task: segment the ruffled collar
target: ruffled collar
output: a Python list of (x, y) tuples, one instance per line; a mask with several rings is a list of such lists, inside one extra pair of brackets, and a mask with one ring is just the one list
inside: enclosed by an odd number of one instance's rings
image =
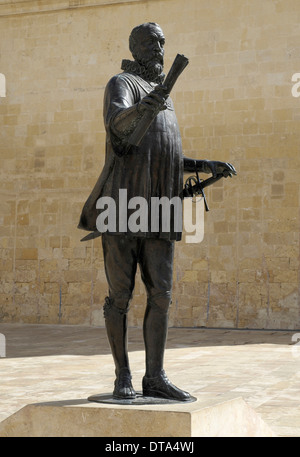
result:
[(162, 83), (165, 77), (165, 76), (164, 72), (159, 75), (155, 75), (153, 71), (150, 70), (136, 61), (126, 60), (128, 59), (123, 59), (122, 61), (121, 68), (123, 71), (135, 74), (139, 76), (148, 82), (153, 82), (158, 84)]

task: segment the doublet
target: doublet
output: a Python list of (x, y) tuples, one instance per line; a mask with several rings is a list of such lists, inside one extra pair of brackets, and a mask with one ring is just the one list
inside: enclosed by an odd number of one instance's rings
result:
[[(139, 101), (154, 89), (155, 84), (146, 81), (136, 74), (124, 72), (111, 78), (105, 89), (103, 112), (106, 135), (105, 165), (97, 182), (83, 209), (80, 221), (79, 228), (92, 231), (96, 230), (96, 220), (100, 211), (96, 209), (96, 203), (99, 197), (112, 197), (118, 209), (119, 201), (119, 189), (126, 190), (127, 201), (137, 196), (145, 199), (151, 209), (151, 197), (166, 197), (170, 200), (174, 197), (179, 197), (182, 191), (183, 169), (183, 158), (180, 132), (171, 98), (167, 98), (167, 109), (159, 112), (152, 123), (139, 146), (129, 146), (127, 141), (132, 129), (130, 124), (120, 132), (116, 129), (115, 119), (129, 108), (137, 105)], [(170, 232), (162, 231), (160, 226), (159, 232), (151, 233), (149, 211), (149, 230), (132, 234), (129, 229), (126, 234), (141, 237), (155, 237), (171, 240), (181, 240), (181, 231), (174, 231), (173, 211), (170, 211)], [(119, 225), (117, 220), (117, 228), (115, 234), (119, 234)]]

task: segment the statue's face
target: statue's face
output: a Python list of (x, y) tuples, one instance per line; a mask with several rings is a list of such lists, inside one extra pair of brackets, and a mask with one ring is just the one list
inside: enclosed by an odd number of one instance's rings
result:
[(164, 50), (165, 38), (163, 33), (160, 27), (152, 25), (141, 30), (134, 50), (134, 56), (136, 60), (140, 63), (144, 64), (149, 62), (160, 65), (163, 69), (164, 59)]

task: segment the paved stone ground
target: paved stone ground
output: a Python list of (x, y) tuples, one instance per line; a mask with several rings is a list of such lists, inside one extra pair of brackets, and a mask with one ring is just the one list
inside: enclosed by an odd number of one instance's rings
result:
[[(170, 328), (165, 360), (165, 368), (170, 380), (199, 399), (209, 400), (217, 396), (221, 399), (241, 397), (259, 414), (278, 436), (290, 437), (295, 436), (300, 437), (300, 345), (295, 344), (296, 331), (274, 331)], [(111, 393), (114, 379), (114, 368), (111, 353), (107, 342), (105, 329), (93, 327), (9, 324), (0, 324), (0, 331), (6, 338), (6, 357), (0, 358), (0, 422), (27, 404), (46, 401), (84, 399), (92, 394)], [(141, 382), (144, 372), (144, 349), (141, 329), (131, 328), (129, 332), (129, 348), (134, 388), (141, 391)]]

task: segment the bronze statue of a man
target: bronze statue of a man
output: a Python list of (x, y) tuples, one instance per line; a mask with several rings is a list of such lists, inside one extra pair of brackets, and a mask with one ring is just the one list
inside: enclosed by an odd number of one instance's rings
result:
[[(155, 23), (146, 23), (133, 28), (129, 40), (129, 46), (134, 60), (122, 60), (122, 72), (112, 77), (106, 87), (104, 99), (104, 119), (107, 136), (106, 143), (106, 156), (104, 168), (93, 190), (82, 211), (79, 228), (93, 231), (97, 230), (96, 220), (101, 211), (96, 203), (100, 197), (112, 197), (117, 205), (126, 206), (120, 200), (119, 189), (126, 190), (126, 203), (135, 197), (143, 197), (149, 204), (152, 197), (166, 197), (170, 200), (181, 195), (183, 186), (183, 171), (194, 171), (195, 164), (199, 172), (218, 174), (236, 174), (234, 167), (227, 163), (203, 160), (194, 160), (183, 156), (180, 133), (172, 101), (163, 88), (164, 73), (163, 75), (165, 37), (159, 25)], [(113, 230), (107, 230), (102, 236), (105, 270), (109, 288), (109, 295), (105, 300), (104, 311), (107, 334), (115, 364), (116, 377), (113, 396), (122, 399), (132, 399), (137, 395), (132, 385), (127, 346), (127, 314), (134, 287), (136, 271), (138, 263), (147, 294), (147, 302), (143, 326), (146, 360), (146, 371), (142, 383), (144, 396), (160, 397), (181, 401), (188, 401), (191, 397), (188, 393), (178, 388), (168, 380), (163, 367), (164, 355), (168, 325), (168, 313), (171, 300), (173, 268), (174, 242), (181, 239), (181, 233), (171, 222), (169, 231), (162, 230), (162, 224), (158, 222), (156, 231), (146, 230), (132, 231), (122, 220), (117, 220)], [(147, 109), (156, 115), (140, 146), (129, 146), (128, 138)], [(127, 219), (132, 214), (128, 208)], [(121, 209), (116, 216), (123, 214)]]

